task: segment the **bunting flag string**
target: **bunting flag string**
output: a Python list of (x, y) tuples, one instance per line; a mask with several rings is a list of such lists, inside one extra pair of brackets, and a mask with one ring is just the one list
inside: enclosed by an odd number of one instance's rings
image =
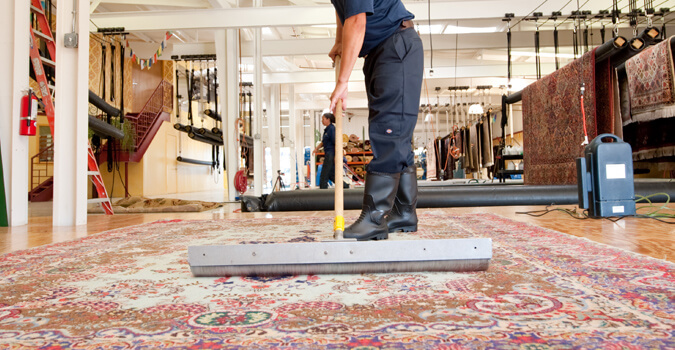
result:
[(152, 57), (145, 59), (141, 59), (130, 47), (128, 40), (127, 39), (125, 44), (129, 51), (129, 56), (136, 64), (140, 65), (141, 69), (150, 68), (156, 63), (161, 56), (164, 50), (167, 46), (167, 42), (173, 35), (172, 31), (167, 31), (164, 38), (157, 49)]

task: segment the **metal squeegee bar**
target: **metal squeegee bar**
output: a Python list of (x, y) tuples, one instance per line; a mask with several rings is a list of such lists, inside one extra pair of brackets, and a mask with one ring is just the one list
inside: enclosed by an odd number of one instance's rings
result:
[(464, 271), (487, 270), (492, 254), (492, 239), (481, 238), (475, 239), (406, 240), (369, 241), (365, 242), (341, 241), (325, 242), (205, 246), (193, 246), (188, 248), (188, 260), (194, 276), (307, 274), (326, 273), (330, 274), (345, 273), (436, 271)]

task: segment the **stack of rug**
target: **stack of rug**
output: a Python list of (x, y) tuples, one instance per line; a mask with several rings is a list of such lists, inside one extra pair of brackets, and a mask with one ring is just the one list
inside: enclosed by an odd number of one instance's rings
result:
[(235, 243), (250, 244), (289, 241), (311, 241), (332, 238), (331, 218), (250, 219), (214, 221), (163, 221), (106, 232), (74, 241), (0, 255), (0, 348), (89, 349), (93, 348), (136, 349), (182, 348), (199, 349), (642, 349), (675, 348), (675, 265), (493, 215), (477, 214), (458, 217), (441, 214), (423, 214), (419, 233), (392, 235), (392, 239), (430, 239), (472, 237), (492, 237), (494, 244), (494, 256), (489, 271), (468, 273), (408, 273), (353, 275), (291, 275), (273, 278), (239, 277), (193, 278), (186, 260), (188, 245)]

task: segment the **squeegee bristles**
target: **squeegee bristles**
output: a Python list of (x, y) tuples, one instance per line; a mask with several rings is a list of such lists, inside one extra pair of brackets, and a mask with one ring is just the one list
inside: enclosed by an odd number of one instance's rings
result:
[(387, 273), (432, 272), (454, 272), (485, 271), (489, 268), (490, 259), (469, 259), (465, 260), (410, 262), (364, 263), (305, 264), (271, 265), (225, 266), (200, 266), (191, 268), (193, 275), (197, 277), (243, 276), (264, 276), (338, 274)]

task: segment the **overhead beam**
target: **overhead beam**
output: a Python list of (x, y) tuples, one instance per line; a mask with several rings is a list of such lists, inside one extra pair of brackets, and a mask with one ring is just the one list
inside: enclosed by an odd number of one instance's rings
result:
[(208, 2), (200, 0), (173, 0), (169, 1), (163, 0), (101, 0), (97, 2), (103, 3), (114, 4), (136, 5), (157, 6), (163, 6), (182, 7), (193, 8), (198, 7), (207, 8), (210, 6)]
[(96, 9), (100, 4), (103, 1), (101, 0), (94, 0), (90, 2), (90, 14), (93, 14)]
[[(329, 5), (319, 5), (317, 6), (280, 6), (194, 10), (102, 13), (92, 14), (91, 19), (98, 27), (124, 27), (127, 31), (144, 30), (210, 29), (227, 28), (293, 26), (302, 26), (328, 24), (334, 24), (335, 16), (333, 7)], [(541, 0), (513, 0), (509, 1), (491, 0), (480, 1), (474, 0), (432, 2), (431, 20), (455, 20), (485, 18), (502, 18), (506, 12), (515, 12), (517, 16), (527, 16), (530, 10), (539, 7), (538, 11), (549, 13), (560, 10), (559, 4), (555, 2), (541, 4)], [(415, 15), (418, 21), (429, 20), (427, 2), (406, 3), (407, 8)], [(595, 12), (607, 9), (596, 2), (591, 2), (583, 9)]]
[[(462, 34), (456, 39), (456, 35), (432, 35), (434, 51), (447, 50), (454, 50), (457, 46), (458, 50), (494, 49), (506, 49), (506, 33), (474, 33), (472, 34)], [(265, 40), (262, 52), (263, 56), (291, 56), (314, 55), (326, 55), (334, 43), (334, 38), (312, 39)], [(171, 49), (170, 54), (186, 55), (191, 54), (215, 54), (215, 47), (213, 43), (185, 44), (175, 43)], [(533, 32), (512, 32), (512, 46), (513, 50), (524, 49), (531, 49), (534, 45)], [(540, 30), (540, 48), (554, 48), (553, 32), (546, 30)], [(559, 30), (559, 44), (561, 48), (573, 46), (573, 31)], [(242, 57), (253, 57), (253, 47), (251, 42), (242, 42)], [(599, 29), (593, 29), (593, 44), (597, 46), (601, 43)], [(627, 37), (632, 36), (631, 29), (621, 29), (619, 34)], [(429, 35), (422, 35), (421, 37), (425, 48), (429, 48)], [(606, 34), (606, 39), (611, 38), (609, 29)]]
[[(506, 33), (474, 33), (470, 34), (461, 34), (457, 39), (455, 34), (445, 34), (432, 35), (433, 45), (434, 50), (454, 50), (456, 47), (461, 50), (468, 49), (507, 49)], [(334, 44), (334, 38), (316, 39), (308, 39), (270, 40), (264, 42), (263, 56), (286, 56), (319, 55), (327, 54)], [(512, 32), (512, 49), (534, 48), (534, 32)], [(540, 30), (540, 48), (554, 47), (553, 31)], [(559, 35), (559, 46), (564, 47), (573, 45), (573, 30), (560, 30)], [(242, 42), (242, 55), (246, 57), (252, 56), (252, 42)], [(600, 44), (600, 33), (598, 28), (592, 31), (595, 46)], [(431, 47), (428, 35), (422, 35), (423, 46), (427, 48)], [(611, 37), (610, 31), (607, 30), (607, 38)], [(625, 33), (630, 35), (628, 28)]]
[(208, 0), (208, 2), (211, 6), (213, 8), (230, 8), (233, 6), (226, 0)]
[[(434, 66), (434, 78), (444, 78), (455, 77), (455, 72), (457, 78), (476, 78), (499, 77), (505, 77), (506, 73), (505, 64), (496, 64), (492, 65), (486, 65), (464, 66), (460, 67), (456, 70), (453, 66), (444, 67)], [(263, 84), (289, 84), (312, 83), (321, 83), (334, 81), (334, 73), (330, 70), (322, 70), (318, 71), (308, 71), (276, 73), (263, 73)], [(514, 63), (512, 67), (514, 77), (527, 76), (531, 77), (536, 75), (535, 66), (533, 63)], [(350, 82), (359, 82), (365, 80), (361, 70), (354, 70), (351, 75)], [(542, 73), (551, 72), (555, 70), (554, 64), (544, 63), (542, 66)], [(252, 81), (254, 74), (242, 74), (243, 81)]]

